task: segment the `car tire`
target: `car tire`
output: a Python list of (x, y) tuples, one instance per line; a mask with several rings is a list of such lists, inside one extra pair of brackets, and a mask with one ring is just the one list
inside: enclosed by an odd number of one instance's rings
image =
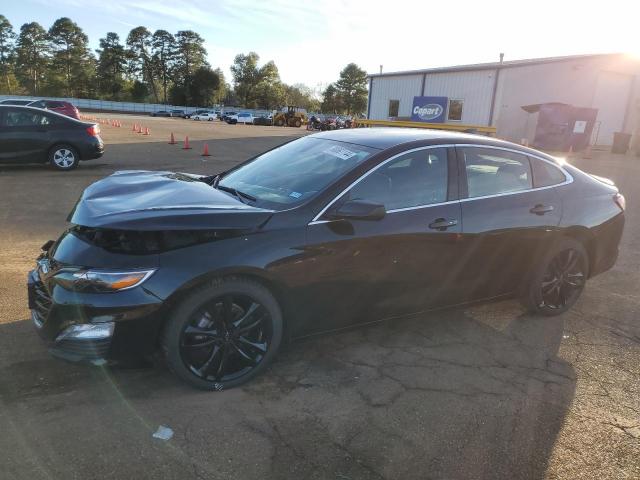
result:
[(48, 157), (49, 164), (57, 170), (66, 171), (73, 170), (78, 166), (80, 159), (79, 155), (76, 149), (69, 145), (63, 144), (54, 146), (50, 149)]
[(521, 302), (526, 309), (532, 313), (548, 316), (560, 315), (570, 309), (578, 299), (584, 289), (589, 272), (589, 259), (586, 249), (580, 242), (568, 237), (561, 237), (544, 255), (525, 283), (520, 298)]
[[(266, 287), (259, 283), (243, 277), (231, 277), (215, 279), (193, 290), (173, 309), (163, 330), (161, 343), (168, 366), (179, 378), (198, 389), (219, 391), (244, 384), (264, 371), (276, 355), (283, 337), (283, 321), (281, 309), (276, 299)], [(253, 328), (243, 335), (242, 329)]]
[(296, 119), (294, 123), (294, 125), (296, 128), (300, 128), (302, 124), (301, 120), (300, 119)]

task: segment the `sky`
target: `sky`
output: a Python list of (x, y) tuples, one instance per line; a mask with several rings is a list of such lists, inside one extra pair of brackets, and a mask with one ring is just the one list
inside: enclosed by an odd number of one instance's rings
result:
[(17, 31), (24, 22), (37, 21), (48, 29), (57, 18), (67, 16), (80, 25), (88, 35), (92, 49), (98, 48), (99, 39), (109, 31), (118, 32), (123, 43), (130, 28), (142, 25), (151, 30), (164, 29), (173, 33), (190, 28), (204, 37), (210, 65), (221, 68), (230, 82), (231, 78), (229, 67), (237, 53), (257, 52), (262, 62), (274, 60), (285, 83), (304, 83), (317, 91), (336, 79), (344, 65), (354, 62), (370, 73), (378, 73), (381, 64), (384, 72), (473, 63), (497, 61), (501, 52), (505, 52), (505, 60), (578, 54), (624, 52), (640, 55), (640, 39), (636, 33), (639, 23), (634, 0), (583, 1), (563, 0), (508, 1), (352, 0), (110, 0), (88, 2), (84, 0), (3, 0), (0, 12), (6, 16)]

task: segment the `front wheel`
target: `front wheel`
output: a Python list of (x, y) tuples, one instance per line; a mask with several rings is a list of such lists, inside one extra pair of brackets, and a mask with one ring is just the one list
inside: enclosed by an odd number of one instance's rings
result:
[(261, 284), (245, 278), (229, 278), (215, 280), (193, 291), (176, 307), (169, 319), (162, 336), (162, 345), (169, 367), (182, 379), (196, 388), (207, 390), (220, 390), (235, 387), (245, 383), (265, 370), (276, 354), (280, 345), (283, 333), (283, 323), (281, 310), (274, 296)]
[(59, 145), (52, 148), (49, 153), (49, 163), (55, 168), (59, 170), (66, 171), (71, 170), (77, 167), (79, 163), (79, 156), (76, 150), (72, 147), (68, 145)]
[(583, 245), (574, 239), (568, 238), (563, 238), (548, 252), (533, 272), (523, 291), (521, 299), (523, 304), (529, 311), (547, 316), (554, 316), (564, 313), (575, 304), (584, 289), (589, 271), (588, 255)]

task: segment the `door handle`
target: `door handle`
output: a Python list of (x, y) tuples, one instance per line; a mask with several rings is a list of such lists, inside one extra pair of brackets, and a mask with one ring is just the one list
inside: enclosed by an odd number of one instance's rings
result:
[(538, 215), (544, 215), (544, 214), (552, 212), (554, 209), (554, 207), (549, 205), (550, 206), (539, 204), (538, 204), (534, 206), (534, 207), (530, 209), (530, 213), (532, 213)]
[(428, 225), (429, 228), (441, 231), (443, 231), (458, 224), (457, 220), (453, 219), (438, 218)]

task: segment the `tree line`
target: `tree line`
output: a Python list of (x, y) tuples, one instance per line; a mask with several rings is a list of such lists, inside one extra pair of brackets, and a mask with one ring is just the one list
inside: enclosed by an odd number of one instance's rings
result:
[(274, 109), (286, 105), (295, 105), (311, 111), (323, 111), (327, 113), (362, 113), (367, 105), (366, 73), (355, 64), (350, 64), (342, 70), (339, 80), (327, 86), (320, 100), (309, 87), (303, 84), (288, 85), (281, 81), (277, 67), (272, 60), (260, 66), (260, 58), (256, 52), (237, 55), (231, 67), (232, 84), (228, 83), (220, 67), (213, 69), (208, 62), (203, 37), (191, 30), (181, 30), (174, 34), (162, 29), (152, 32), (142, 25), (132, 29), (123, 42), (117, 33), (109, 32), (99, 40), (99, 48), (93, 53), (89, 47), (89, 39), (80, 26), (67, 17), (58, 18), (48, 30), (37, 22), (26, 23), (16, 32), (7, 18), (0, 14), (0, 94), (86, 98), (199, 106), (219, 104), (242, 106), (246, 108)]

